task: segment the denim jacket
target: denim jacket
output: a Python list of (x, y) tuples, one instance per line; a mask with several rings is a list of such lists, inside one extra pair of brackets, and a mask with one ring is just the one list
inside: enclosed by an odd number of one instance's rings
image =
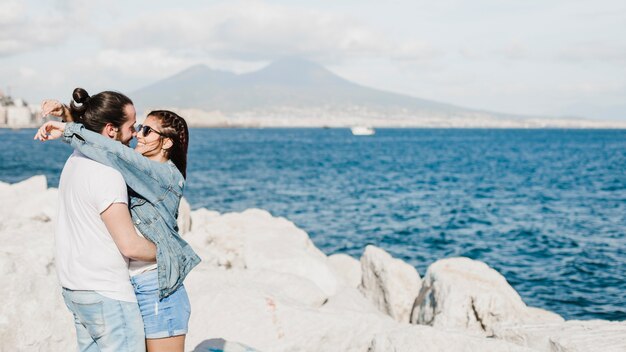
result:
[(177, 218), (179, 205), (185, 183), (185, 179), (171, 160), (164, 163), (151, 160), (119, 142), (88, 130), (80, 123), (66, 123), (63, 141), (89, 158), (116, 169), (121, 172), (129, 188), (130, 210), (134, 224), (146, 238), (155, 243), (157, 250), (157, 264), (159, 291), (160, 298), (166, 298), (179, 287), (190, 270), (200, 262), (200, 258), (178, 234)]

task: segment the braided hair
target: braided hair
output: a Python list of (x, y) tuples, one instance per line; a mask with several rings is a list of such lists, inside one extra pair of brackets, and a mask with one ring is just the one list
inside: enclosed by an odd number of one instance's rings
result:
[(160, 122), (163, 136), (171, 139), (173, 143), (171, 147), (166, 150), (167, 155), (180, 171), (184, 178), (186, 178), (187, 154), (189, 138), (188, 126), (184, 118), (171, 111), (165, 110), (156, 110), (151, 112), (146, 116), (152, 116)]

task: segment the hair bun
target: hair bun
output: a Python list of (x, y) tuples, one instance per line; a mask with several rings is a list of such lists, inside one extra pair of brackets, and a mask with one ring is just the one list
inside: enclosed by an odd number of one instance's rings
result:
[(81, 88), (75, 88), (72, 95), (74, 101), (77, 103), (81, 104), (85, 104), (89, 102), (90, 97), (88, 93), (85, 89)]

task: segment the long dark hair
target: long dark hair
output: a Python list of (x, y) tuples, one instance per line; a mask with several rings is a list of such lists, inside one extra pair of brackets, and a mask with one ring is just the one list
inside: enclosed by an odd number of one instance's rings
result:
[(150, 112), (147, 116), (153, 116), (161, 123), (161, 132), (163, 136), (171, 139), (173, 143), (171, 147), (166, 150), (168, 156), (180, 171), (184, 178), (186, 178), (187, 156), (189, 137), (189, 133), (187, 123), (182, 117), (171, 111), (165, 110), (156, 110)]
[(89, 130), (100, 133), (109, 122), (115, 127), (119, 128), (126, 122), (128, 118), (125, 114), (124, 109), (126, 105), (134, 103), (128, 97), (118, 92), (110, 91), (106, 91), (90, 96), (86, 90), (82, 88), (75, 88), (72, 95), (73, 100), (70, 104), (70, 112), (74, 121), (82, 124)]

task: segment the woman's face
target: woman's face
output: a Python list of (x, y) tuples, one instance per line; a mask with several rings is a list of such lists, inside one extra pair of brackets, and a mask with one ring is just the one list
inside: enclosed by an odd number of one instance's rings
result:
[[(165, 137), (161, 136), (162, 128), (161, 124), (157, 119), (152, 116), (148, 116), (144, 122), (141, 129), (137, 130), (137, 144), (134, 150), (147, 157), (156, 156), (160, 155), (162, 152)], [(146, 133), (147, 127), (150, 129)]]

